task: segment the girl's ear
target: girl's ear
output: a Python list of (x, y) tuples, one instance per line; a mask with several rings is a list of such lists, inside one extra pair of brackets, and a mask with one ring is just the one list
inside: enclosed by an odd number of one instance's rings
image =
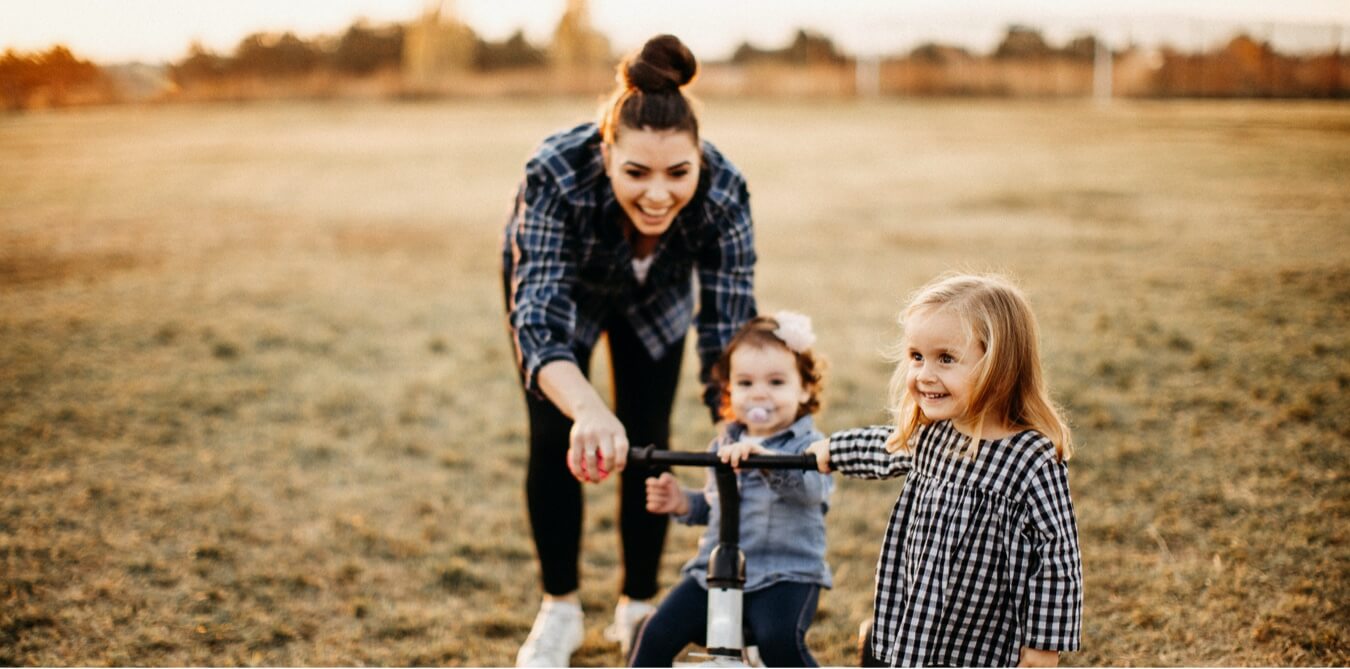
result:
[(610, 147), (607, 142), (602, 141), (600, 147), (604, 169), (607, 175), (610, 170), (611, 156)]

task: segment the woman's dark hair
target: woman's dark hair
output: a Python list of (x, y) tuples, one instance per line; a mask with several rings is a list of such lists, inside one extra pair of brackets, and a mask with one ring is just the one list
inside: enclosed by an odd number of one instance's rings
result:
[(688, 131), (698, 142), (698, 123), (689, 98), (680, 90), (697, 76), (698, 64), (692, 52), (674, 35), (659, 35), (650, 39), (638, 50), (623, 59), (617, 69), (617, 86), (602, 109), (600, 128), (604, 142), (611, 144), (615, 142), (620, 128)]

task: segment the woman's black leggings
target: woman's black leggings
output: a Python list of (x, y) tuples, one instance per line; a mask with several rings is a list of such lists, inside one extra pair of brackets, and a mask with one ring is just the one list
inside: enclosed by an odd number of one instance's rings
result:
[[(579, 589), (578, 563), (582, 536), (583, 498), (581, 485), (572, 475), (565, 464), (572, 421), (546, 399), (525, 392), (530, 430), (530, 452), (526, 486), (527, 505), (545, 592), (556, 596)], [(624, 426), (631, 446), (652, 444), (661, 449), (668, 448), (671, 414), (683, 356), (684, 339), (672, 345), (662, 359), (653, 359), (628, 324), (619, 316), (607, 322), (606, 333), (610, 350), (615, 414)], [(657, 577), (669, 516), (645, 511), (645, 478), (651, 474), (646, 469), (630, 466), (619, 476), (621, 492), (618, 511), (623, 566), (622, 593), (635, 599), (648, 599), (658, 593)], [(580, 369), (589, 376), (590, 350), (574, 350)]]

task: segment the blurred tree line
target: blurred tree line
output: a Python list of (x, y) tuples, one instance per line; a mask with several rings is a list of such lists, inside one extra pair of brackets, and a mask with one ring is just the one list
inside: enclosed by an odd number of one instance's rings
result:
[(1097, 44), (1095, 36), (1083, 35), (1073, 38), (1064, 47), (1056, 48), (1047, 43), (1038, 30), (1027, 26), (1014, 25), (1009, 27), (1003, 39), (990, 56), (995, 59), (1006, 60), (1012, 59), (1065, 58), (1072, 60), (1091, 61), (1095, 56)]
[[(243, 38), (229, 55), (217, 54), (194, 42), (185, 58), (170, 67), (172, 80), (180, 86), (223, 81), (232, 78), (260, 78), (265, 79), (299, 77), (319, 72), (327, 72), (341, 76), (364, 77), (384, 71), (395, 72), (402, 67), (406, 27), (400, 24), (373, 26), (359, 20), (338, 36), (321, 36), (307, 40), (290, 33), (254, 33)], [(473, 67), (483, 71), (544, 66), (546, 59), (545, 52), (532, 46), (519, 30), (501, 43), (486, 41), (473, 34)]]
[(292, 33), (256, 33), (244, 37), (235, 48), (232, 55), (221, 55), (207, 49), (199, 43), (192, 44), (185, 58), (170, 67), (171, 79), (180, 86), (222, 81), (231, 78), (282, 78), (304, 76), (321, 70), (349, 76), (366, 76), (385, 69), (397, 70), (401, 62), (404, 36), (402, 25), (372, 26), (359, 20), (339, 36), (323, 36), (309, 40), (303, 39)]
[(67, 47), (57, 45), (44, 52), (26, 53), (8, 49), (0, 59), (0, 108), (11, 111), (36, 106), (57, 106), (85, 100), (93, 94), (104, 95), (109, 92), (109, 83), (100, 68), (91, 62), (77, 58)]
[[(1350, 63), (1335, 46), (1324, 53), (1297, 55), (1278, 52), (1270, 43), (1239, 34), (1221, 46), (1204, 51), (1183, 51), (1168, 47), (1110, 49), (1088, 33), (1073, 38), (1061, 46), (1051, 45), (1035, 27), (1012, 25), (994, 50), (980, 55), (958, 46), (929, 41), (908, 52), (881, 58), (874, 91), (878, 94), (1003, 96), (1016, 95), (1077, 96), (1091, 92), (1094, 59), (1107, 54), (1114, 72), (1114, 94), (1125, 97), (1350, 97)], [(240, 82), (299, 82), (309, 77), (314, 94), (380, 74), (389, 85), (379, 90), (397, 92), (400, 79), (407, 76), (405, 58), (411, 29), (405, 24), (373, 25), (359, 19), (340, 34), (301, 38), (292, 33), (256, 33), (245, 37), (227, 54), (216, 53), (199, 44), (192, 45), (182, 59), (165, 67), (141, 66), (160, 73), (128, 72), (128, 66), (100, 67), (59, 45), (42, 52), (5, 51), (0, 60), (0, 111), (163, 98), (190, 91), (241, 90), (240, 96), (275, 94), (276, 87), (255, 94), (235, 85)], [(766, 93), (793, 89), (795, 77), (838, 76), (840, 91), (853, 91), (855, 60), (824, 34), (801, 28), (784, 48), (766, 49), (742, 42), (724, 65), (760, 67)], [(465, 25), (460, 33), (465, 68), (482, 73), (535, 70), (540, 80), (532, 90), (549, 91), (550, 50), (532, 45), (520, 29), (501, 42), (486, 41)], [(149, 87), (151, 94), (133, 92), (136, 83)], [(187, 95), (181, 99), (210, 99), (210, 95)], [(311, 83), (317, 73), (323, 83)], [(817, 68), (807, 75), (800, 68)]]
[(1322, 53), (1298, 54), (1282, 53), (1269, 43), (1238, 32), (1225, 43), (1204, 51), (1182, 51), (1166, 45), (1150, 49), (1131, 45), (1113, 49), (1088, 33), (1073, 38), (1060, 47), (1051, 46), (1034, 27), (1012, 25), (998, 45), (986, 55), (975, 54), (961, 47), (931, 42), (920, 45), (907, 54), (883, 59), (877, 92), (906, 95), (1039, 96), (1081, 96), (1093, 92), (1095, 64), (1102, 58), (1114, 81), (1108, 81), (1113, 95), (1125, 97), (1181, 98), (1200, 97), (1344, 98), (1350, 95), (1350, 61), (1343, 58), (1334, 42)]
[(745, 41), (734, 50), (730, 63), (737, 65), (746, 65), (758, 63), (772, 63), (802, 66), (817, 64), (842, 64), (848, 61), (847, 57), (840, 51), (829, 37), (813, 31), (799, 29), (790, 43), (781, 49), (759, 49)]
[[(760, 49), (745, 41), (734, 51), (730, 63), (740, 65), (764, 62), (791, 65), (842, 64), (849, 62), (850, 58), (827, 36), (811, 30), (799, 29), (790, 43), (781, 49)], [(1079, 36), (1060, 48), (1052, 47), (1035, 28), (1012, 24), (1003, 39), (988, 57), (1001, 60), (1051, 58), (1055, 57), (1091, 61), (1096, 51), (1096, 38), (1090, 35)], [(971, 58), (980, 57), (961, 47), (929, 41), (912, 50), (910, 58), (939, 61), (956, 56)]]

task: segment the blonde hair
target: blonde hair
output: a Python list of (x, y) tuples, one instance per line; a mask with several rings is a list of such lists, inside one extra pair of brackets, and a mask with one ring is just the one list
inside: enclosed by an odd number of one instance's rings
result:
[[(1034, 429), (1052, 441), (1059, 460), (1068, 460), (1073, 452), (1070, 429), (1061, 411), (1050, 398), (1042, 369), (1039, 350), (1039, 329), (1034, 313), (1022, 292), (1006, 279), (997, 275), (958, 274), (939, 277), (917, 291), (899, 319), (902, 328), (909, 316), (921, 311), (944, 310), (956, 316), (966, 330), (971, 343), (978, 345), (983, 355), (975, 365), (975, 378), (964, 416), (975, 427), (969, 446), (973, 457), (986, 421), (1016, 429)], [(890, 384), (890, 405), (897, 429), (887, 444), (888, 451), (909, 450), (920, 427), (931, 423), (908, 391), (906, 364), (898, 364)], [(901, 350), (895, 353), (896, 363), (906, 359)]]

